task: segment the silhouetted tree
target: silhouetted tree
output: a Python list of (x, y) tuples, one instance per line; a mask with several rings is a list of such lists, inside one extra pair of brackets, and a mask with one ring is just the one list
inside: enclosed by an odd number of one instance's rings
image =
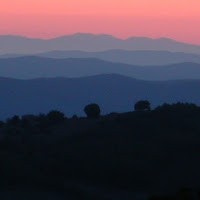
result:
[(160, 111), (177, 111), (175, 112), (179, 111), (184, 112), (199, 111), (200, 109), (198, 106), (192, 103), (184, 103), (178, 102), (174, 104), (166, 104), (166, 103), (162, 105), (157, 107), (156, 109), (155, 107), (155, 110)]
[(78, 116), (77, 115), (73, 115), (72, 118), (74, 120), (78, 120)]
[(23, 115), (21, 118), (21, 122), (22, 126), (27, 128), (35, 126), (36, 122), (37, 116), (30, 114), (26, 114), (28, 115)]
[(101, 112), (100, 108), (98, 104), (91, 104), (87, 105), (84, 109), (84, 113), (85, 112), (88, 118), (98, 118), (99, 117)]
[(10, 119), (8, 119), (7, 123), (10, 125), (16, 126), (17, 125), (20, 123), (20, 117), (16, 115), (14, 116)]
[(149, 101), (143, 100), (142, 101), (138, 101), (135, 105), (135, 110), (138, 111), (143, 111), (147, 110), (147, 111), (151, 110), (150, 103)]
[(59, 111), (53, 110), (54, 111), (50, 111), (47, 116), (47, 118), (52, 122), (56, 122), (54, 123), (61, 122), (65, 119), (65, 114)]

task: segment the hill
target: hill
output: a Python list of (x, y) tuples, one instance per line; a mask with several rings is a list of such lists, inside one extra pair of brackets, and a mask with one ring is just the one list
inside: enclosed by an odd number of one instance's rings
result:
[(133, 50), (148, 50), (163, 51), (180, 52), (200, 54), (200, 46), (183, 43), (173, 40), (166, 38), (153, 39), (149, 38), (139, 37), (132, 37), (125, 40), (119, 39), (109, 35), (98, 35), (78, 33), (77, 34), (60, 37), (47, 40), (37, 39), (33, 39), (17, 36), (11, 36), (13, 35), (5, 36), (0, 36), (0, 54), (8, 54), (12, 53), (17, 54), (32, 54), (50, 51), (59, 50), (71, 50), (92, 51), (102, 51), (114, 49)]
[[(200, 55), (195, 54), (191, 54), (179, 52), (159, 51), (136, 51), (116, 50), (110, 50), (106, 51), (98, 52), (74, 51), (54, 51), (36, 54), (34, 56), (42, 57), (63, 59), (70, 58), (95, 58), (111, 62), (115, 62), (128, 64), (133, 65), (141, 65), (145, 66), (158, 65), (167, 65), (179, 63), (189, 62), (200, 63)], [(0, 55), (0, 58), (9, 58), (22, 57), (27, 55), (17, 54), (7, 54), (3, 55)]]
[(1, 96), (0, 101), (0, 118), (3, 119), (16, 115), (46, 113), (52, 110), (62, 110), (67, 116), (71, 116), (74, 114), (83, 115), (83, 110), (84, 106), (92, 102), (97, 103), (101, 106), (104, 113), (109, 113), (113, 111), (118, 112), (124, 112), (133, 110), (135, 102), (142, 99), (146, 99), (150, 101), (154, 107), (163, 103), (171, 103), (179, 101), (184, 102), (192, 102), (200, 105), (200, 81), (196, 80), (170, 81), (142, 81), (114, 74), (101, 75), (89, 77), (69, 79), (71, 78), (45, 78), (29, 80), (21, 80), (6, 78), (0, 78), (0, 92)]
[[(182, 198), (176, 198), (182, 200), (188, 199), (192, 200), (195, 194), (191, 189), (196, 189), (200, 187), (199, 155), (200, 129), (199, 121), (200, 117), (200, 108), (195, 105), (178, 103), (173, 105), (164, 105), (151, 111), (138, 111), (119, 114), (115, 113), (97, 118), (67, 118), (60, 112), (61, 118), (56, 115), (49, 114), (45, 115), (31, 116), (24, 118), (20, 118), (16, 116), (4, 123), (0, 122), (0, 147), (1, 149), (0, 158), (2, 162), (0, 169), (2, 173), (0, 177), (0, 184), (4, 191), (10, 190), (10, 198), (15, 194), (21, 198), (27, 199), (31, 194), (35, 197), (40, 196), (45, 197), (53, 195), (51, 199), (81, 199), (88, 200), (93, 199), (102, 200), (106, 199), (115, 200), (125, 199), (130, 200), (147, 200), (147, 197), (153, 194), (176, 194), (181, 188), (182, 194)], [(17, 194), (18, 190), (15, 188), (24, 188), (24, 193)], [(136, 198), (138, 194), (143, 194), (143, 198)], [(156, 199), (175, 199), (173, 198), (161, 197)], [(183, 198), (185, 194), (190, 197), (191, 198)]]
[(200, 55), (195, 54), (191, 54), (179, 52), (159, 51), (136, 51), (116, 50), (109, 50), (107, 51), (99, 52), (95, 52), (73, 51), (55, 51), (38, 54), (36, 55), (41, 57), (58, 58), (96, 58), (107, 61), (119, 63), (123, 63), (133, 65), (143, 65), (147, 66), (156, 65), (167, 65), (179, 63), (189, 62), (200, 63)]
[(32, 56), (24, 56), (26, 57), (10, 58), (0, 59), (0, 73), (2, 77), (6, 77), (22, 79), (28, 79), (46, 77), (70, 77), (68, 78), (90, 76), (104, 74), (109, 74), (111, 73), (123, 75), (138, 79), (147, 80), (169, 80), (192, 79), (200, 79), (200, 64), (194, 63), (180, 63), (171, 65), (161, 66), (141, 66), (131, 65), (120, 63), (114, 63), (101, 60), (94, 58), (78, 58), (60, 59), (44, 58)]

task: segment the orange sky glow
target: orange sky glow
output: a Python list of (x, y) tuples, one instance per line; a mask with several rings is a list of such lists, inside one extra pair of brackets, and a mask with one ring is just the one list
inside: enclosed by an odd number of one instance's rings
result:
[(11, 34), (32, 37), (49, 38), (81, 32), (100, 34), (102, 33), (109, 34), (122, 38), (125, 38), (133, 36), (143, 36), (155, 38), (162, 37), (166, 37), (190, 43), (200, 44), (200, 0), (118, 0), (0, 0), (0, 35)]

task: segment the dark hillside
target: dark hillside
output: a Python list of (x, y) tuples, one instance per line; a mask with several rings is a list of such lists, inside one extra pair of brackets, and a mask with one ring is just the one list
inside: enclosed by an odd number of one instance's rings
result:
[(165, 105), (152, 111), (141, 111), (119, 114), (115, 113), (95, 119), (79, 118), (75, 117), (71, 119), (65, 118), (53, 118), (48, 115), (32, 116), (26, 119), (22, 119), (15, 117), (11, 119), (6, 123), (2, 123), (0, 131), (1, 135), (0, 156), (2, 163), (0, 167), (2, 174), (0, 180), (5, 185), (14, 184), (28, 185), (31, 187), (53, 188), (55, 190), (65, 190), (70, 184), (75, 183), (77, 191), (77, 185), (91, 185), (109, 189), (114, 191), (123, 190), (140, 194), (158, 194), (174, 192), (184, 187), (200, 187), (200, 170), (199, 154), (200, 150), (200, 108), (192, 104), (179, 104), (172, 105)]

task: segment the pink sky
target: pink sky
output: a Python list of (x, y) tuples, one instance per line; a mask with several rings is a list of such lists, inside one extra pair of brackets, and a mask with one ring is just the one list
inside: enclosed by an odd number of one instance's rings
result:
[(94, 33), (98, 34), (101, 33), (110, 34), (122, 38), (126, 38), (132, 36), (143, 36), (155, 38), (162, 37), (167, 37), (186, 42), (200, 44), (200, 0), (118, 0), (0, 0), (0, 34), (11, 34), (34, 37), (48, 38), (80, 32)]

